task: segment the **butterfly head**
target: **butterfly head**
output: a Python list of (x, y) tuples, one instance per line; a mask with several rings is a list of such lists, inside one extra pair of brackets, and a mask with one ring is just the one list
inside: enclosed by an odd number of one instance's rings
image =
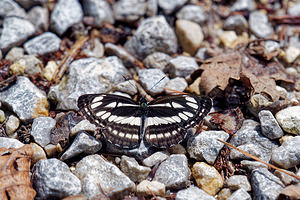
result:
[(142, 109), (144, 109), (148, 107), (147, 100), (145, 97), (142, 97), (140, 100), (140, 105)]

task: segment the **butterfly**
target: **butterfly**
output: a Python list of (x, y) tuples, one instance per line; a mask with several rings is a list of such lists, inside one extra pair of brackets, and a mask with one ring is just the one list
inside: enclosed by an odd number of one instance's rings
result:
[(78, 107), (81, 113), (92, 123), (99, 127), (104, 138), (109, 142), (121, 148), (129, 149), (137, 148), (141, 142), (148, 146), (152, 146), (160, 148), (170, 147), (184, 141), (188, 129), (195, 126), (200, 123), (209, 112), (212, 106), (212, 100), (206, 96), (199, 96), (190, 94), (186, 95), (174, 95), (158, 98), (148, 103), (145, 98), (141, 98), (139, 104), (129, 98), (123, 96), (111, 94), (86, 94), (79, 97), (78, 102)]

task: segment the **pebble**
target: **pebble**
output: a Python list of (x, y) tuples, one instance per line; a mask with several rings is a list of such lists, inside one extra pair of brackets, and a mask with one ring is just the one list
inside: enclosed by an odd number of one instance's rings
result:
[(143, 61), (144, 65), (148, 68), (155, 68), (159, 69), (164, 70), (166, 65), (167, 65), (172, 58), (168, 54), (160, 52), (154, 52), (146, 57)]
[(107, 1), (103, 0), (96, 0), (98, 1), (92, 0), (86, 0), (82, 2), (84, 10), (85, 15), (94, 17), (94, 26), (99, 27), (105, 23), (106, 22), (112, 24), (114, 23), (114, 18), (112, 10)]
[(232, 195), (226, 200), (252, 200), (252, 199), (250, 195), (244, 188), (241, 188), (239, 189), (232, 193)]
[(173, 13), (174, 11), (182, 6), (186, 3), (187, 3), (188, 0), (158, 0), (158, 4), (160, 8), (164, 11), (164, 13), (168, 15), (169, 14)]
[(50, 21), (51, 25), (51, 29), (55, 31), (58, 35), (62, 35), (68, 28), (77, 23), (81, 21), (83, 17), (83, 13), (82, 8), (78, 0), (59, 0), (55, 5), (55, 6), (51, 14)]
[(223, 31), (219, 36), (219, 38), (223, 45), (226, 47), (234, 48), (234, 47), (236, 44), (236, 42), (235, 42), (237, 39), (238, 38), (235, 32), (233, 31)]
[(157, 15), (158, 7), (157, 0), (148, 0), (147, 3), (147, 7), (146, 14), (148, 17), (152, 17), (156, 15)]
[(281, 110), (278, 112), (277, 112), (275, 116), (277, 121), (283, 130), (287, 132), (292, 134), (299, 135), (300, 131), (300, 106), (293, 106)]
[(255, 116), (258, 116), (259, 111), (266, 107), (271, 105), (274, 102), (272, 102), (263, 95), (261, 94), (253, 94), (255, 95), (251, 96), (248, 106), (249, 111)]
[(87, 45), (82, 51), (86, 56), (91, 57), (99, 58), (103, 57), (104, 53), (104, 47), (99, 38), (94, 38), (94, 39), (87, 43)]
[(249, 27), (250, 29), (257, 37), (262, 38), (266, 38), (271, 37), (274, 31), (272, 27), (269, 23), (268, 20), (268, 16), (262, 12), (258, 11), (253, 11), (255, 12), (251, 12), (249, 16)]
[[(0, 110), (0, 123), (3, 123), (6, 119), (6, 118), (5, 114), (3, 110)], [(0, 105), (0, 107), (1, 107), (1, 106)]]
[(44, 91), (42, 91), (35, 86), (28, 78), (23, 76), (19, 76), (15, 84), (8, 89), (0, 93), (0, 98), (2, 103), (9, 106), (17, 115), (21, 121), (26, 121), (31, 120), (38, 117), (44, 116), (48, 116), (48, 110), (49, 105)]
[(5, 18), (9, 16), (17, 16), (22, 18), (26, 18), (26, 14), (25, 10), (18, 5), (19, 4), (12, 0), (1, 0), (0, 3), (0, 17), (4, 19)]
[(43, 65), (42, 61), (37, 58), (36, 56), (32, 55), (24, 55), (23, 57), (18, 60), (12, 65), (10, 67), (11, 71), (15, 74), (21, 73), (22, 74), (27, 73), (25, 74), (35, 75), (40, 74), (42, 71)]
[(299, 1), (293, 5), (292, 6), (288, 8), (287, 13), (292, 16), (299, 16), (300, 14), (300, 2)]
[(24, 144), (18, 140), (13, 138), (4, 137), (0, 137), (0, 148), (7, 148), (5, 149), (12, 148), (19, 148), (23, 146)]
[(270, 111), (266, 110), (261, 110), (258, 115), (261, 125), (261, 131), (263, 135), (272, 140), (281, 138), (283, 136), (283, 132), (281, 128), (273, 115)]
[(160, 182), (166, 185), (166, 189), (181, 189), (186, 187), (190, 184), (189, 179), (191, 174), (190, 170), (188, 166), (187, 158), (185, 155), (179, 154), (175, 154), (177, 155), (171, 155), (168, 159), (161, 163), (156, 172), (153, 180), (156, 181)]
[(239, 163), (241, 163), (241, 166), (249, 171), (253, 171), (254, 169), (263, 168), (268, 168), (268, 166), (258, 161), (243, 160)]
[[(273, 149), (277, 147), (277, 145), (273, 142), (267, 138), (262, 135), (260, 127), (260, 124), (250, 119), (246, 119), (243, 123), (242, 127), (234, 134), (230, 141), (230, 143), (236, 147), (253, 155), (267, 162), (270, 160), (272, 152)], [(232, 149), (230, 156), (231, 159), (249, 159), (248, 157), (241, 153), (236, 150)]]
[(116, 87), (118, 91), (123, 92), (130, 95), (134, 95), (137, 94), (138, 91), (134, 81), (130, 80), (126, 81), (119, 83)]
[(53, 198), (57, 198), (61, 199), (68, 196), (73, 195), (78, 195), (81, 191), (81, 185), (80, 181), (74, 174), (70, 172), (68, 165), (61, 161), (55, 158), (50, 159), (43, 159), (39, 161), (33, 166), (32, 173), (32, 184), (37, 193), (37, 198), (46, 199)]
[(62, 148), (60, 144), (61, 143), (59, 143), (55, 145), (53, 144), (49, 144), (44, 147), (44, 149), (48, 157), (52, 157), (57, 156), (62, 152)]
[(277, 148), (272, 151), (272, 156), (271, 160), (277, 165), (283, 168), (288, 169), (294, 167), (299, 164), (300, 164), (300, 136), (296, 136), (294, 137), (289, 139), (283, 142), (281, 146)]
[(140, 182), (146, 179), (151, 170), (151, 168), (150, 167), (146, 167), (139, 165), (137, 161), (134, 158), (123, 155), (121, 158), (120, 168), (123, 173), (129, 177), (133, 182)]
[(33, 165), (39, 161), (39, 160), (43, 159), (47, 159), (46, 154), (42, 147), (35, 143), (32, 143), (30, 144), (34, 152), (33, 155), (32, 159), (32, 163), (31, 164)]
[(253, 191), (254, 199), (274, 199), (274, 200), (278, 198), (279, 194), (284, 187), (283, 183), (281, 182), (279, 178), (274, 175), (265, 168), (261, 168), (253, 171), (251, 177), (251, 183)]
[(251, 186), (247, 178), (247, 176), (243, 175), (234, 175), (230, 177), (229, 177), (227, 181), (227, 186), (232, 190), (237, 190), (241, 188), (245, 190), (246, 191), (251, 191)]
[[(169, 79), (163, 71), (159, 69), (144, 69), (138, 71), (138, 76), (141, 83), (145, 90), (152, 95), (156, 95), (162, 93), (166, 84), (169, 80)], [(165, 78), (162, 80), (160, 79)]]
[(85, 155), (89, 154), (93, 154), (97, 152), (101, 149), (102, 145), (102, 143), (93, 137), (88, 134), (84, 132), (80, 132), (76, 137), (71, 145), (63, 154), (60, 159), (63, 161), (77, 156), (81, 154), (85, 154)]
[(222, 177), (219, 173), (214, 167), (209, 165), (204, 162), (197, 162), (193, 165), (192, 170), (192, 175), (194, 178), (196, 182), (198, 187), (203, 190), (207, 193), (213, 196), (217, 194), (217, 193), (223, 186), (223, 181)]
[(169, 156), (170, 155), (166, 152), (161, 152), (160, 151), (153, 153), (153, 154), (146, 158), (142, 161), (143, 165), (147, 166), (148, 167), (153, 167), (153, 166), (166, 160)]
[(77, 105), (77, 101), (79, 97), (84, 94), (103, 93), (109, 92), (110, 88), (124, 80), (123, 76), (127, 77), (128, 71), (117, 57), (112, 56), (101, 59), (93, 58), (87, 58), (79, 59), (71, 63), (69, 67), (69, 73), (65, 81), (61, 81), (58, 85), (50, 87), (50, 90), (48, 94), (48, 98), (58, 102), (57, 109), (68, 110), (78, 110)]
[(232, 193), (230, 189), (228, 188), (224, 188), (218, 193), (217, 198), (219, 200), (226, 200), (230, 197)]
[[(275, 170), (274, 175), (278, 177), (282, 182), (285, 186), (290, 185), (290, 184), (300, 182), (298, 181), (297, 180), (297, 179), (289, 175), (278, 170)], [(291, 172), (289, 171), (285, 170), (288, 172)], [(299, 170), (298, 171), (299, 173)]]
[[(182, 92), (186, 89), (188, 85), (186, 80), (184, 78), (180, 77), (176, 77), (176, 78), (169, 80), (170, 81), (166, 83), (165, 88), (165, 92), (168, 94), (172, 94), (174, 95), (179, 94), (172, 91), (171, 90), (173, 90), (177, 91)], [(168, 90), (168, 89), (172, 89), (170, 90)]]
[(44, 69), (43, 70), (43, 76), (49, 81), (53, 80), (55, 77), (56, 73), (58, 70), (58, 66), (56, 62), (54, 61), (48, 61), (48, 62)]
[(238, 0), (232, 5), (231, 10), (232, 11), (250, 11), (254, 10), (256, 6), (255, 7), (255, 2), (252, 0)]
[(129, 193), (134, 191), (136, 185), (122, 172), (121, 172), (119, 168), (105, 160), (99, 155), (95, 154), (96, 155), (90, 155), (85, 157), (80, 161), (76, 165), (75, 175), (81, 180), (82, 184), (82, 193), (90, 199), (97, 197), (99, 195), (104, 194), (111, 199), (121, 199), (125, 195)]
[(42, 34), (38, 36), (37, 36), (30, 40), (25, 43), (24, 46), (25, 51), (29, 54), (33, 54), (36, 55), (38, 54), (43, 55), (58, 51), (60, 46), (61, 41), (62, 40), (53, 33), (49, 32), (46, 32)]
[(36, 6), (31, 9), (30, 9), (28, 13), (28, 17), (29, 21), (33, 24), (38, 32), (43, 32), (48, 30), (49, 24), (49, 13), (48, 9), (40, 6)]
[(200, 47), (197, 51), (195, 55), (194, 56), (199, 59), (205, 60), (211, 57), (208, 52), (207, 50), (209, 50), (205, 47)]
[(121, 0), (114, 3), (113, 8), (114, 15), (116, 20), (124, 22), (131, 23), (136, 21), (140, 18), (145, 15), (147, 7), (147, 4), (145, 0), (133, 0), (127, 1), (129, 0)]
[(226, 30), (232, 30), (238, 32), (236, 33), (241, 33), (246, 30), (247, 30), (248, 26), (248, 22), (247, 21), (243, 15), (232, 15), (234, 16), (230, 16), (224, 21), (223, 28)]
[(135, 63), (136, 59), (124, 49), (124, 48), (111, 43), (106, 43), (105, 46), (105, 53), (111, 56), (116, 56), (120, 59), (121, 59), (123, 63), (126, 67), (131, 68), (136, 65)]
[(191, 74), (197, 69), (198, 69), (198, 65), (195, 59), (191, 57), (183, 56), (178, 56), (175, 58), (171, 59), (168, 66), (167, 67), (167, 71), (170, 73), (171, 77), (182, 77), (186, 78), (187, 77)]
[(12, 61), (16, 61), (23, 57), (24, 55), (24, 49), (20, 47), (14, 47), (10, 49), (10, 52), (9, 50), (5, 57), (5, 59)]
[(40, 117), (34, 119), (32, 125), (31, 134), (35, 141), (37, 143), (43, 147), (50, 143), (50, 139), (51, 129), (55, 127), (57, 121), (50, 117)]
[(163, 52), (168, 54), (172, 54), (177, 52), (178, 45), (176, 36), (173, 30), (169, 25), (166, 20), (163, 16), (156, 16), (143, 20), (136, 31), (133, 37), (130, 38), (125, 44), (125, 49), (130, 53), (138, 58), (138, 59), (143, 60), (147, 56), (152, 53), (158, 51)]
[(96, 131), (97, 127), (93, 124), (88, 121), (88, 120), (85, 119), (81, 121), (73, 127), (71, 128), (71, 132), (70, 136), (72, 137), (76, 135), (80, 132), (83, 131), (92, 132), (92, 133)]
[(204, 24), (207, 19), (207, 16), (203, 8), (197, 5), (194, 5), (190, 4), (182, 7), (176, 14), (177, 19), (181, 19), (191, 21), (200, 24)]
[(8, 136), (9, 134), (9, 136), (13, 134), (18, 128), (20, 124), (20, 120), (15, 116), (14, 115), (10, 115), (8, 118), (7, 122), (6, 120), (6, 125), (5, 129)]
[(194, 22), (186, 20), (180, 19), (176, 21), (176, 26), (175, 31), (180, 44), (185, 52), (189, 53), (190, 55), (194, 55), (200, 46), (204, 38), (204, 36), (201, 28), (200, 25)]
[(159, 196), (165, 196), (165, 185), (157, 181), (151, 181), (151, 182), (147, 180), (143, 180), (142, 182), (137, 185), (137, 187), (136, 191), (138, 196), (154, 196), (152, 195)]
[(300, 49), (296, 47), (292, 46), (289, 46), (285, 51), (284, 58), (287, 63), (293, 63), (300, 54)]
[(0, 49), (0, 61), (3, 57), (2, 52)]
[(225, 145), (217, 140), (218, 139), (225, 141), (229, 138), (229, 134), (224, 131), (202, 131), (201, 134), (198, 134), (188, 139), (187, 150), (191, 158), (193, 158), (197, 160), (198, 161), (204, 161), (204, 160), (210, 164), (213, 164), (219, 154), (219, 152), (223, 147)]
[(10, 49), (15, 46), (17, 46), (23, 43), (29, 37), (35, 33), (35, 28), (33, 24), (27, 20), (14, 16), (10, 17), (6, 17), (3, 21), (2, 29), (2, 33), (0, 37), (0, 49), (1, 49), (3, 53), (5, 53)]
[(200, 200), (198, 199), (205, 200), (214, 200), (216, 199), (212, 196), (208, 194), (203, 190), (195, 186), (190, 186), (189, 188), (178, 191), (176, 195), (175, 200)]

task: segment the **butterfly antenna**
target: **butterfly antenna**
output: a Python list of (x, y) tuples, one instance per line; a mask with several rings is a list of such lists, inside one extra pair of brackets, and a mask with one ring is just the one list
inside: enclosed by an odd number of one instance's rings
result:
[(166, 76), (164, 76), (164, 77), (160, 79), (157, 83), (153, 85), (150, 89), (151, 90), (162, 81), (162, 80), (166, 78)]
[(133, 79), (129, 79), (123, 75), (122, 75), (126, 82), (127, 80), (130, 84), (131, 86), (132, 84), (132, 88), (133, 87), (137, 90), (138, 90), (137, 86), (131, 83), (131, 82), (129, 81)]

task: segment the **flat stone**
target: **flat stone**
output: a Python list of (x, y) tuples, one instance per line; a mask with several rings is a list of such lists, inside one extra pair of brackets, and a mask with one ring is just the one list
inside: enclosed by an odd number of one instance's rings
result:
[(68, 196), (80, 194), (81, 190), (81, 184), (79, 179), (72, 173), (70, 171), (69, 167), (64, 163), (55, 158), (50, 159), (43, 159), (37, 162), (34, 166), (32, 170), (32, 177), (31, 175), (33, 187), (37, 193), (37, 197), (42, 199), (57, 198), (61, 199)]
[(254, 10), (256, 6), (255, 7), (255, 2), (252, 0), (238, 0), (232, 5), (231, 10), (232, 11), (250, 11)]
[(99, 27), (105, 22), (112, 24), (114, 23), (114, 18), (112, 10), (107, 1), (103, 0), (86, 0), (82, 2), (83, 4), (84, 11), (85, 15), (94, 17), (94, 26)]
[(300, 163), (300, 136), (296, 136), (294, 137), (289, 139), (283, 142), (281, 146), (277, 148), (272, 151), (272, 156), (271, 160), (277, 165), (286, 169), (293, 167), (294, 167)]
[[(143, 70), (139, 70), (138, 73), (139, 79), (142, 85), (146, 91), (152, 95), (156, 95), (162, 93), (166, 84), (169, 80), (169, 79), (163, 71), (159, 69), (141, 69)], [(161, 81), (159, 81), (163, 78), (165, 78)]]
[(168, 153), (164, 152), (155, 152), (155, 153), (148, 157), (143, 160), (143, 165), (147, 166), (148, 167), (153, 167), (155, 165), (164, 161), (169, 157)]
[(225, 30), (232, 30), (238, 32), (236, 33), (241, 33), (243, 31), (247, 30), (248, 26), (248, 22), (247, 21), (243, 15), (232, 15), (234, 16), (229, 16), (224, 22), (223, 26)]
[(93, 58), (86, 58), (77, 60), (71, 63), (69, 67), (69, 73), (66, 77), (65, 81), (61, 81), (58, 85), (51, 87), (48, 96), (51, 99), (58, 102), (57, 109), (68, 110), (78, 110), (77, 103), (78, 98), (83, 94), (104, 93), (108, 92), (111, 88), (124, 80), (123, 76), (127, 77), (128, 71), (117, 57), (113, 56), (101, 59)]
[(61, 157), (60, 159), (63, 161), (74, 157), (82, 154), (88, 155), (86, 154), (93, 154), (97, 152), (101, 149), (102, 145), (102, 144), (100, 141), (89, 135), (84, 132), (82, 132), (78, 134), (71, 145), (64, 153)]
[(46, 32), (42, 34), (38, 36), (37, 36), (30, 40), (25, 43), (24, 46), (25, 51), (29, 54), (38, 54), (43, 55), (54, 52), (58, 51), (60, 46), (61, 40), (61, 39), (54, 34), (50, 32)]
[(245, 189), (241, 188), (239, 189), (232, 193), (232, 195), (226, 200), (252, 200), (251, 196), (250, 195)]
[(68, 28), (77, 23), (81, 21), (83, 17), (83, 13), (82, 8), (78, 0), (59, 0), (56, 4), (51, 14), (50, 20), (51, 24), (51, 28), (59, 35), (62, 35)]
[(259, 169), (253, 170), (251, 177), (251, 183), (253, 191), (254, 197), (254, 199), (277, 199), (281, 191), (284, 187), (283, 183), (281, 182), (279, 178), (274, 175), (265, 168), (263, 168)]
[[(182, 92), (186, 89), (188, 85), (185, 79), (181, 77), (176, 77), (176, 78), (169, 80), (165, 86), (165, 92), (168, 94), (172, 94), (174, 95), (179, 94), (172, 91), (171, 90), (173, 90), (177, 91)], [(172, 89), (170, 90), (168, 90), (168, 89)]]
[(147, 7), (147, 4), (145, 0), (129, 0), (131, 1), (125, 0), (121, 0), (114, 3), (113, 8), (114, 15), (116, 20), (125, 22), (130, 23), (131, 23), (138, 20), (140, 18), (145, 15)]
[(99, 58), (103, 57), (104, 53), (104, 47), (99, 38), (95, 38), (91, 40), (90, 40), (85, 47), (85, 48), (82, 49), (82, 51), (86, 56), (91, 57)]
[(44, 92), (37, 88), (27, 77), (19, 76), (15, 84), (8, 89), (2, 92), (0, 92), (0, 96), (1, 102), (16, 113), (20, 120), (24, 121), (31, 120), (35, 118), (44, 116), (48, 116), (48, 112), (49, 106), (47, 99)]
[(198, 199), (205, 200), (217, 200), (214, 197), (208, 194), (203, 190), (199, 188), (194, 186), (190, 186), (189, 188), (178, 191), (176, 195), (175, 200), (200, 200)]
[(168, 54), (160, 52), (154, 52), (146, 57), (143, 61), (144, 65), (148, 68), (157, 68), (163, 70), (165, 69), (165, 67), (169, 62), (172, 58)]
[(176, 29), (175, 29), (177, 37), (179, 41), (179, 42), (183, 48), (183, 50), (192, 55), (194, 55), (200, 46), (203, 40), (204, 36), (202, 32), (202, 30), (199, 24), (196, 23), (191, 21), (179, 19), (179, 20), (176, 21)]
[(110, 43), (106, 43), (105, 46), (105, 53), (112, 56), (116, 56), (120, 59), (121, 59), (123, 64), (127, 67), (130, 68), (134, 66), (135, 66), (136, 59), (124, 49), (124, 48), (114, 44)]
[(258, 161), (244, 160), (243, 160), (239, 163), (241, 163), (242, 167), (248, 170), (249, 171), (253, 171), (254, 169), (263, 168), (268, 168), (268, 166)]
[(270, 111), (266, 110), (261, 110), (258, 115), (260, 120), (261, 126), (261, 131), (263, 135), (270, 139), (277, 139), (282, 137), (283, 136), (283, 132), (281, 128), (273, 115)]
[(23, 146), (24, 144), (18, 140), (13, 138), (4, 137), (0, 137), (0, 148), (19, 148)]
[(159, 6), (167, 15), (170, 14), (177, 9), (184, 5), (188, 0), (158, 0), (158, 4)]
[(29, 21), (33, 24), (38, 32), (43, 32), (48, 30), (49, 24), (49, 11), (45, 6), (45, 8), (40, 6), (36, 6), (32, 8), (31, 8), (28, 13), (28, 17)]
[(214, 167), (209, 165), (204, 162), (197, 162), (193, 165), (192, 170), (192, 175), (194, 178), (196, 182), (198, 187), (203, 190), (207, 193), (213, 196), (217, 194), (217, 193), (223, 186), (223, 181), (222, 177), (219, 173)]
[(32, 135), (36, 143), (37, 143), (43, 147), (50, 143), (50, 139), (51, 129), (55, 127), (57, 121), (50, 117), (38, 117), (40, 118), (35, 118), (32, 125), (31, 135)]
[(133, 37), (130, 38), (125, 44), (125, 48), (127, 51), (141, 60), (145, 58), (148, 55), (154, 52), (158, 51), (163, 52), (168, 54), (172, 54), (177, 52), (177, 39), (175, 34), (173, 30), (169, 25), (166, 20), (163, 16), (156, 16), (143, 20), (136, 31)]
[(137, 189), (136, 191), (138, 196), (154, 196), (152, 195), (161, 196), (165, 196), (165, 185), (161, 183), (156, 181), (151, 181), (145, 180), (143, 181), (137, 185)]
[(229, 138), (229, 134), (224, 131), (202, 131), (201, 134), (198, 134), (188, 139), (187, 150), (191, 158), (193, 158), (199, 161), (206, 161), (210, 164), (213, 164), (219, 154), (219, 152), (223, 147), (225, 145), (217, 140), (218, 139), (225, 141)]
[(71, 128), (71, 132), (70, 136), (72, 137), (78, 134), (79, 132), (84, 131), (92, 132), (96, 131), (96, 127), (97, 128), (94, 124), (92, 124), (87, 120), (86, 119), (81, 121), (73, 127)]
[(241, 175), (234, 175), (230, 177), (229, 177), (227, 181), (227, 185), (230, 189), (234, 190), (238, 190), (238, 189), (242, 188), (246, 191), (251, 191), (251, 186), (247, 178), (247, 176)]
[(207, 15), (204, 11), (204, 10), (201, 6), (189, 4), (182, 7), (176, 14), (177, 19), (181, 19), (191, 21), (200, 24), (204, 24), (204, 23), (207, 19)]
[(54, 61), (49, 61), (45, 67), (44, 66), (43, 72), (43, 76), (49, 81), (53, 80), (55, 77), (56, 73), (58, 69), (58, 66), (56, 62)]
[(22, 44), (29, 37), (35, 33), (35, 29), (34, 25), (30, 22), (28, 20), (17, 17), (6, 17), (3, 22), (3, 26), (2, 33), (0, 37), (0, 48), (4, 53), (6, 52), (13, 47)]
[(165, 184), (167, 189), (181, 189), (187, 187), (189, 184), (189, 179), (191, 174), (190, 170), (188, 166), (187, 159), (185, 155), (179, 154), (177, 155), (175, 154), (170, 156), (167, 160), (161, 163), (156, 172), (153, 180)]
[(6, 132), (8, 135), (12, 135), (18, 128), (20, 124), (20, 120), (15, 116), (14, 115), (10, 115), (8, 118), (8, 119), (5, 124), (5, 128)]
[(114, 165), (104, 160), (101, 156), (97, 155), (91, 155), (87, 156), (77, 163), (75, 172), (76, 176), (78, 176), (82, 183), (82, 193), (89, 198), (94, 198), (99, 195), (104, 194), (111, 199), (121, 199), (125, 195), (129, 193), (134, 191), (136, 185), (122, 172)]
[(258, 11), (253, 11), (255, 12), (250, 13), (249, 18), (249, 27), (250, 29), (257, 37), (262, 38), (266, 38), (271, 37), (274, 31), (271, 25), (269, 24), (267, 15), (262, 12)]
[(12, 0), (1, 0), (0, 3), (0, 17), (4, 19), (5, 17), (10, 16), (17, 16), (19, 17), (26, 18), (26, 13), (24, 9), (18, 5), (19, 4)]
[(284, 109), (278, 112), (277, 112), (275, 116), (277, 121), (283, 130), (289, 133), (296, 134), (294, 135), (299, 135), (300, 131), (300, 106), (293, 106)]
[(24, 49), (20, 47), (15, 47), (11, 48), (10, 52), (9, 50), (5, 57), (5, 59), (12, 61), (16, 61), (24, 56)]

